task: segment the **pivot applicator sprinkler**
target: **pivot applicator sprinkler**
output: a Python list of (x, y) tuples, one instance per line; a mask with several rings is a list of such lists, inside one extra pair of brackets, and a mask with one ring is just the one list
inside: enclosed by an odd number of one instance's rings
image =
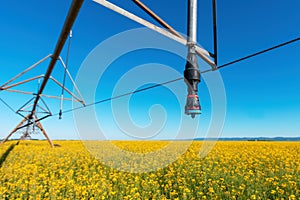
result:
[(200, 71), (198, 65), (197, 57), (195, 49), (196, 49), (196, 42), (197, 36), (196, 38), (197, 30), (197, 0), (188, 0), (188, 30), (187, 28), (188, 36), (188, 50), (187, 61), (185, 66), (184, 75), (185, 81), (187, 85), (188, 89), (188, 93), (185, 108), (185, 114), (190, 115), (193, 119), (196, 115), (201, 114), (201, 107), (199, 101), (198, 94), (198, 84), (200, 81), (200, 76), (201, 78)]

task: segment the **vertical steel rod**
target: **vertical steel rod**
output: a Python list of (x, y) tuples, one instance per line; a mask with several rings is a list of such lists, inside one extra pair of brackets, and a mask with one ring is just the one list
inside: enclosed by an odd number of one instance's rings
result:
[(32, 111), (30, 115), (30, 118), (32, 118), (35, 112), (37, 104), (44, 89), (48, 81), (55, 66), (56, 62), (59, 57), (71, 29), (76, 19), (82, 5), (83, 1), (84, 0), (73, 0), (72, 4), (62, 30), (56, 46), (47, 70), (44, 78), (33, 105)]
[(214, 45), (214, 60), (217, 67), (218, 65), (218, 51), (217, 36), (217, 18), (216, 14), (217, 16), (216, 7), (216, 0), (212, 0), (213, 17), (213, 29)]
[[(137, 5), (149, 15), (160, 24), (165, 28), (169, 30), (172, 33), (180, 38), (185, 39), (181, 34), (180, 34), (171, 26), (161, 18), (149, 8), (144, 4), (141, 1), (137, 0), (133, 0), (133, 2)], [(196, 45), (196, 53), (201, 57), (202, 57), (201, 53), (197, 47)], [(210, 52), (208, 52), (211, 57), (213, 57), (213, 54)], [(214, 70), (216, 67), (217, 66), (211, 65), (211, 66)]]
[[(95, 2), (99, 3), (99, 4), (120, 14), (149, 28), (159, 33), (176, 41), (182, 44), (187, 45), (187, 40), (179, 37), (170, 32), (155, 25), (131, 13), (113, 4), (108, 1), (104, 0), (92, 0)], [(211, 56), (211, 54), (209, 52), (202, 48), (198, 46), (194, 47), (196, 48), (199, 56), (213, 68), (217, 67), (215, 65), (215, 63), (207, 56)]]
[(188, 0), (188, 26), (187, 30), (188, 34), (188, 50), (187, 61), (185, 67), (184, 73), (185, 81), (187, 85), (188, 89), (188, 93), (187, 98), (185, 109), (185, 113), (193, 118), (195, 117), (195, 115), (201, 114), (201, 107), (199, 102), (198, 91), (198, 84), (200, 81), (200, 72), (197, 59), (196, 53), (197, 31), (197, 0)]
[(197, 37), (197, 0), (189, 0), (188, 11), (188, 43), (192, 43), (196, 45)]

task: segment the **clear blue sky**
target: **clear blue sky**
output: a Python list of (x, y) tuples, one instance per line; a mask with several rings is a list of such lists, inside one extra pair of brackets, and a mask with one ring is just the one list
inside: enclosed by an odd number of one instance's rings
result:
[[(222, 137), (269, 136), (300, 136), (300, 78), (300, 42), (290, 45), (220, 70), (225, 86), (227, 98), (227, 113)], [(300, 1), (296, 0), (245, 0), (241, 1), (231, 0), (224, 1), (218, 0), (219, 65), (300, 36)], [(18, 0), (2, 2), (0, 9), (0, 84), (2, 84), (19, 72), (53, 51), (71, 2), (67, 0), (60, 1), (56, 0), (48, 1), (33, 0), (29, 1)], [(142, 26), (91, 1), (85, 1), (73, 29), (73, 38), (70, 59), (70, 71), (74, 77), (81, 64), (86, 57), (99, 43), (112, 36), (127, 30)], [(115, 83), (122, 72), (130, 70), (133, 66), (154, 62), (171, 66), (181, 74), (184, 69), (184, 60), (149, 50), (145, 50), (119, 59), (107, 73), (106, 84), (110, 85), (109, 76)], [(187, 0), (157, 1), (144, 0), (143, 2), (151, 8), (177, 30), (182, 33), (186, 33)], [(212, 50), (211, 0), (198, 0), (198, 43), (211, 52)], [(72, 113), (63, 116), (63, 120), (53, 118), (42, 122), (52, 138), (78, 138), (73, 120)], [(137, 95), (136, 105), (132, 100), (132, 117), (139, 125), (144, 126), (150, 121), (141, 117), (147, 110), (141, 102), (152, 97), (147, 103), (148, 108), (153, 103), (160, 103), (172, 110), (172, 97), (161, 100), (154, 90), (142, 97), (145, 93)], [(0, 103), (0, 115), (1, 123), (0, 138), (4, 137), (21, 119)], [(203, 95), (200, 96), (204, 112), (200, 117), (202, 127), (208, 127), (210, 119), (210, 105), (205, 87), (201, 85)], [(1, 92), (0, 97), (9, 102), (11, 106), (17, 109), (31, 97), (27, 96)], [(119, 1), (114, 0), (113, 2), (148, 20), (152, 21), (148, 16), (129, 0)], [(112, 94), (112, 87), (108, 86), (101, 92), (97, 91), (97, 100), (107, 97)], [(47, 63), (27, 76), (45, 73)], [(58, 111), (59, 102), (49, 101), (54, 114)], [(60, 90), (50, 86), (46, 89), (52, 94), (60, 95)], [(58, 66), (53, 75), (61, 80), (62, 72)], [(171, 116), (176, 119), (180, 113), (175, 109)], [(117, 69), (126, 62), (125, 71)], [(200, 127), (197, 137), (204, 137)], [(22, 88), (29, 89), (36, 86), (36, 84)], [(66, 47), (61, 54), (64, 58), (66, 54)], [(65, 110), (72, 105), (65, 103)], [(167, 130), (172, 130), (171, 126), (166, 126)], [(103, 104), (109, 108), (110, 104)]]

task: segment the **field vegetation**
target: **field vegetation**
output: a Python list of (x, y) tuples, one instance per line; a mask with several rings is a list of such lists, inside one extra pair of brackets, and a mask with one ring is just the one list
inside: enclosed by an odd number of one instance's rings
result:
[[(300, 200), (300, 142), (218, 142), (213, 150), (204, 158), (199, 158), (199, 152), (202, 142), (193, 142), (188, 150), (177, 160), (166, 167), (153, 172), (143, 173), (128, 173), (107, 166), (93, 156), (80, 141), (54, 141), (61, 146), (51, 149), (46, 141), (21, 141), (19, 145), (15, 145), (17, 141), (10, 141), (0, 147), (0, 199), (281, 199)], [(119, 141), (114, 143), (129, 151), (149, 152), (167, 144), (163, 142)], [(157, 163), (161, 158), (157, 156)], [(179, 147), (183, 142), (178, 142)]]

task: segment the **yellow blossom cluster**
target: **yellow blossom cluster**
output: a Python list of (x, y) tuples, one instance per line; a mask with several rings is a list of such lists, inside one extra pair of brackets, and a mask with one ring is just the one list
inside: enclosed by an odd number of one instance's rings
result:
[[(137, 199), (242, 199), (280, 199), (300, 200), (300, 142), (218, 142), (211, 152), (205, 158), (200, 158), (199, 153), (202, 142), (192, 142), (188, 150), (174, 162), (156, 171), (141, 173), (132, 173), (121, 171), (106, 165), (91, 154), (80, 141), (54, 141), (61, 146), (51, 149), (45, 141), (23, 141), (14, 146), (1, 162), (0, 175), (0, 199)], [(154, 151), (167, 145), (166, 141), (145, 142), (137, 141), (114, 141), (113, 143), (129, 151), (141, 153)], [(0, 147), (0, 157), (4, 155), (16, 142), (11, 140)], [(102, 141), (98, 143), (104, 146), (111, 141)], [(185, 142), (178, 141), (178, 148)], [(159, 162), (163, 158), (157, 157), (155, 162)], [(126, 161), (120, 164), (127, 165)], [(110, 155), (114, 157), (114, 151)]]

